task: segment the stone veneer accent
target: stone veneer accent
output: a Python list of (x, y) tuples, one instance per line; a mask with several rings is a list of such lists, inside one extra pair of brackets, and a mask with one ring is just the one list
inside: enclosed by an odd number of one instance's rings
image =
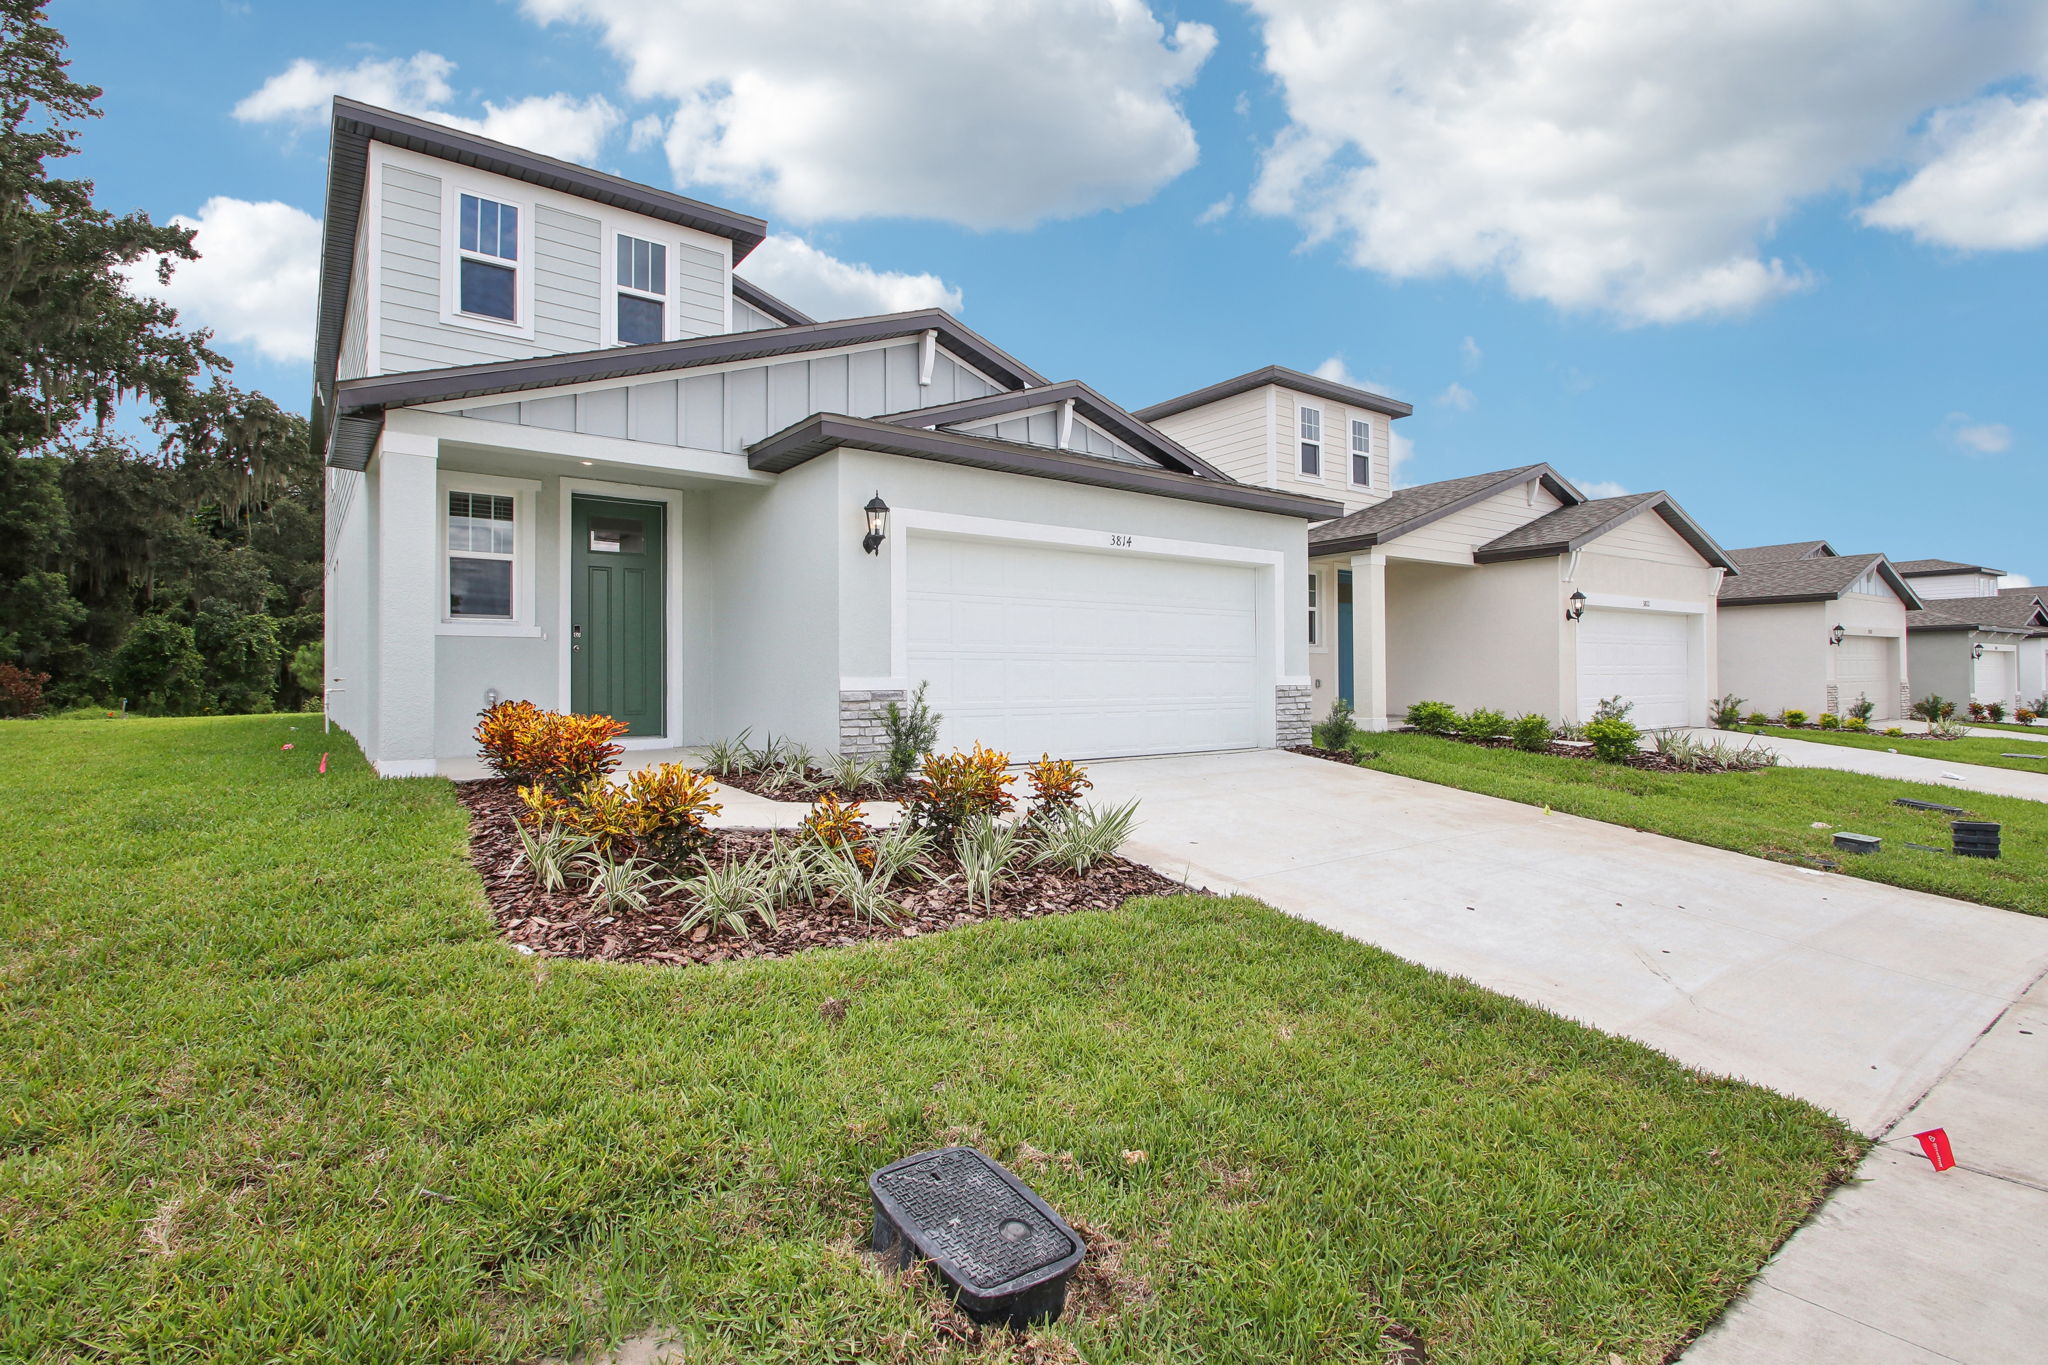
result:
[(884, 718), (887, 706), (892, 702), (902, 705), (907, 703), (907, 693), (901, 689), (841, 691), (839, 695), (839, 750), (842, 754), (863, 757), (876, 757), (887, 753), (888, 741)]
[(1831, 683), (1826, 686), (1826, 703), (1825, 708), (1828, 713), (1840, 715), (1842, 711), (1840, 692), (1838, 684)]
[(1280, 748), (1310, 743), (1312, 725), (1311, 714), (1311, 686), (1304, 684), (1276, 685), (1276, 743)]

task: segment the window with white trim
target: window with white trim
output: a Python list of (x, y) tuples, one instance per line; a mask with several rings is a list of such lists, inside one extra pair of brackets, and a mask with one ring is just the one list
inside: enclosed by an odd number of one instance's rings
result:
[(518, 322), (519, 207), (464, 192), (458, 199), (458, 234), (456, 306), (460, 313), (507, 322)]
[(515, 573), (516, 551), (515, 500), (512, 495), (454, 490), (447, 493), (447, 619), (508, 621), (515, 618)]
[(1322, 413), (1319, 408), (1303, 405), (1298, 408), (1299, 470), (1303, 476), (1321, 478), (1323, 435)]
[(1372, 481), (1372, 428), (1369, 420), (1354, 418), (1350, 423), (1350, 479), (1354, 485), (1370, 487)]
[(666, 339), (667, 307), (667, 247), (663, 244), (619, 233), (616, 240), (615, 335), (620, 345), (656, 343)]
[(1312, 571), (1308, 578), (1308, 642), (1312, 645), (1321, 644), (1320, 625), (1320, 575)]

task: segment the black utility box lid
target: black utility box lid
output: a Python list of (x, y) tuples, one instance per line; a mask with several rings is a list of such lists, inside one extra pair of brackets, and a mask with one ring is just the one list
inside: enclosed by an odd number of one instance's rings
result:
[(931, 1260), (942, 1275), (972, 1299), (986, 1303), (1019, 1295), (1068, 1275), (1083, 1257), (1085, 1245), (1071, 1227), (1008, 1169), (973, 1148), (949, 1147), (912, 1155), (874, 1172), (869, 1179), (880, 1235), (884, 1219), (921, 1259)]

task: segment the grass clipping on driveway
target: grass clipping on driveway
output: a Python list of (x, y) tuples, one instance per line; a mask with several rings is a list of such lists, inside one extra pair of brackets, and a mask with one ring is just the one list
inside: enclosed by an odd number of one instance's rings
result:
[[(1356, 745), (1371, 768), (1730, 850), (1811, 866), (1818, 858), (1834, 862), (1841, 873), (2033, 914), (2048, 914), (2048, 803), (1840, 771), (1781, 767), (1748, 772), (1693, 774), (1650, 772), (1612, 764), (1475, 746), (1413, 733), (1392, 732), (1361, 735)], [(2001, 822), (2003, 857), (1993, 861), (1948, 854), (1953, 816), (1895, 806), (1898, 797), (1963, 807), (1971, 819)], [(1881, 853), (1845, 854), (1831, 845), (1837, 830), (1874, 835), (1885, 841)], [(1907, 842), (1939, 847), (1942, 853), (1908, 849)]]
[[(1860, 1151), (1858, 1139), (1808, 1105), (1718, 1079), (1238, 899), (1171, 898), (776, 961), (682, 968), (539, 961), (498, 942), (464, 851), (464, 814), (444, 782), (376, 782), (342, 736), (323, 741), (315, 718), (0, 724), (0, 1360), (530, 1361), (669, 1326), (701, 1361), (1377, 1359), (1418, 1338), (1434, 1362), (1657, 1361), (1709, 1320)], [(866, 1173), (896, 1157), (952, 1140), (978, 1144), (1012, 1165), (1096, 1244), (1069, 1318), (1027, 1339), (965, 1331), (926, 1285), (883, 1274), (866, 1253)]]

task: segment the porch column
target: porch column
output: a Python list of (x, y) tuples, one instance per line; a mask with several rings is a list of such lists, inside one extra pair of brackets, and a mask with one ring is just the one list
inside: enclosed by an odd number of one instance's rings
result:
[(374, 458), (377, 512), (372, 654), (375, 752), (369, 755), (380, 776), (431, 776), (435, 770), (436, 635), (441, 613), (440, 512), (437, 484), (438, 439), (386, 429)]
[(1352, 675), (1354, 715), (1359, 728), (1369, 731), (1386, 731), (1389, 727), (1387, 688), (1385, 584), (1385, 552), (1375, 549), (1353, 555), (1350, 560), (1352, 596)]

